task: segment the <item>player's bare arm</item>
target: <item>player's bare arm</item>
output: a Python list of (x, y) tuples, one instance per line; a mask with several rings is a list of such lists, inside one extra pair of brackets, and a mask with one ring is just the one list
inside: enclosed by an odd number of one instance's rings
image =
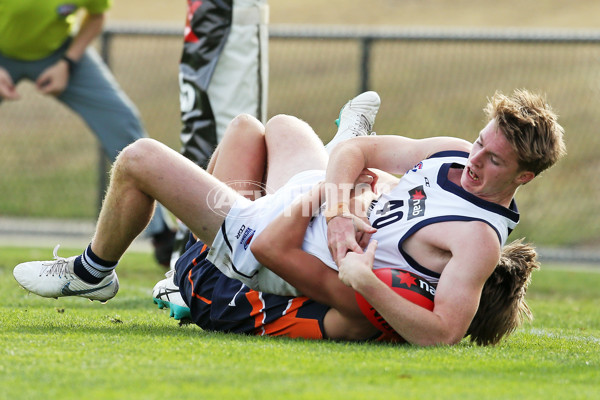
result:
[[(318, 302), (333, 307), (324, 318), (324, 327), (328, 337), (333, 339), (360, 340), (371, 338), (377, 333), (377, 329), (371, 325), (361, 312), (357, 305), (354, 290), (342, 283), (338, 278), (337, 272), (330, 268), (316, 257), (305, 252), (302, 248), (302, 243), (311, 215), (319, 209), (323, 198), (323, 183), (299, 198), (283, 213), (266, 227), (259, 236), (252, 242), (251, 250), (258, 261), (298, 289), (305, 295)], [(369, 194), (363, 193), (365, 197)]]
[(398, 333), (410, 343), (422, 345), (455, 344), (463, 338), (477, 309), (482, 288), (498, 261), (500, 252), (500, 246), (496, 234), (486, 224), (476, 222), (463, 224), (456, 233), (442, 241), (442, 235), (437, 239), (440, 243), (440, 250), (447, 251), (451, 256), (444, 268), (437, 287), (433, 311), (429, 311), (401, 297), (376, 277), (371, 271), (373, 259), (369, 252), (374, 252), (376, 246), (372, 243), (364, 255), (349, 253), (340, 262), (340, 279), (358, 291), (385, 319)]
[(252, 253), (259, 262), (280, 276), (295, 287), (305, 295), (316, 301), (331, 306), (348, 315), (362, 316), (355, 302), (354, 291), (342, 284), (337, 277), (337, 271), (330, 268), (316, 257), (305, 252), (302, 248), (303, 239), (312, 215), (321, 205), (323, 184), (322, 183), (309, 192), (295, 200), (291, 206), (270, 223), (253, 242), (251, 246)]

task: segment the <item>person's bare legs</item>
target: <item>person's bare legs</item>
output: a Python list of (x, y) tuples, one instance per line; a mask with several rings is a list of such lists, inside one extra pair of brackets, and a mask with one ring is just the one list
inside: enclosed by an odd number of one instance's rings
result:
[(306, 170), (317, 169), (325, 170), (327, 166), (328, 156), (323, 144), (312, 128), (305, 122), (295, 117), (287, 115), (277, 115), (269, 120), (266, 124), (265, 135), (267, 150), (267, 172), (266, 185), (268, 190), (272, 192), (280, 188), (292, 177), (298, 173)]
[(109, 187), (99, 218), (91, 247), (93, 252), (104, 260), (119, 260), (134, 239), (142, 232), (152, 215), (156, 199), (188, 226), (204, 243), (211, 243), (222, 224), (226, 214), (239, 196), (236, 192), (180, 154), (161, 143), (151, 139), (141, 139), (123, 149), (114, 164)]
[(266, 166), (266, 158), (265, 127), (259, 120), (249, 114), (243, 114), (234, 118), (228, 126), (223, 138), (217, 147), (210, 160), (206, 171), (235, 190), (243, 196), (253, 200), (262, 195), (263, 182)]
[(278, 115), (269, 120), (265, 127), (254, 117), (247, 115), (240, 115), (234, 119), (228, 128), (227, 132), (215, 151), (207, 167), (207, 172), (219, 179), (250, 199), (255, 199), (255, 192), (259, 183), (265, 183), (269, 192), (274, 192), (282, 186), (293, 176), (302, 171), (312, 169), (325, 169), (327, 164), (328, 156), (321, 141), (312, 128), (305, 122), (295, 117), (287, 115)]
[(161, 143), (145, 137), (124, 148), (114, 163), (110, 183), (91, 244), (81, 255), (64, 258), (58, 256), (55, 248), (55, 261), (32, 261), (19, 264), (13, 269), (13, 276), (23, 288), (43, 297), (79, 296), (92, 300), (107, 301), (115, 296), (119, 288), (118, 278), (115, 272), (116, 264), (134, 239), (140, 234), (149, 222), (155, 207), (155, 200), (159, 201), (184, 223), (205, 243), (212, 243), (232, 205), (243, 197), (231, 188), (212, 176), (188, 159)]
[[(94, 300), (107, 301), (117, 293), (119, 285), (114, 269), (118, 261), (132, 242), (146, 226), (152, 215), (155, 205), (155, 199), (159, 201), (192, 230), (204, 243), (212, 243), (230, 209), (241, 195), (175, 151), (152, 139), (141, 139), (123, 149), (114, 164), (109, 187), (91, 244), (81, 255), (66, 259), (55, 255), (55, 262), (35, 261), (18, 264), (13, 271), (14, 277), (25, 289), (44, 297), (81, 296)], [(322, 145), (310, 127), (298, 120), (290, 117), (278, 117), (271, 122), (273, 154), (281, 150), (282, 154), (269, 157), (274, 169), (271, 180), (277, 188), (296, 173), (309, 168), (321, 168), (325, 165)], [(252, 165), (244, 179), (260, 181), (264, 168), (265, 142), (262, 128), (254, 119), (241, 117), (236, 122), (242, 127), (251, 127), (254, 135), (248, 136), (256, 153), (237, 145), (233, 139), (226, 141), (239, 152), (232, 156), (227, 154), (224, 146), (218, 151), (222, 158), (216, 158), (210, 170), (226, 179), (231, 176), (231, 172), (244, 167), (241, 162)], [(277, 129), (282, 132), (281, 141), (276, 139)], [(235, 177), (240, 178), (238, 170)]]

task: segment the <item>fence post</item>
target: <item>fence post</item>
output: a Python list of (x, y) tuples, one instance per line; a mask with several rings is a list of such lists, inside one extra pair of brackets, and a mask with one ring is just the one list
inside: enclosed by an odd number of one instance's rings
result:
[[(107, 172), (110, 166), (110, 164), (104, 151), (99, 142), (97, 146), (98, 152), (98, 187), (97, 204), (98, 216), (101, 209), (104, 197), (104, 195), (108, 185), (108, 181)], [(105, 30), (100, 37), (100, 54), (105, 64), (110, 68), (110, 47), (114, 34)]]
[(373, 38), (369, 37), (363, 37), (361, 40), (361, 62), (360, 69), (360, 91), (361, 93), (369, 90), (370, 84), (370, 66), (371, 50), (372, 46)]

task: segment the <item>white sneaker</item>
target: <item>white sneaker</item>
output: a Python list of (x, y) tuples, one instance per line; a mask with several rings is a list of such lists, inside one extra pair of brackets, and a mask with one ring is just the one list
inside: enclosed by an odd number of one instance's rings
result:
[(326, 149), (329, 154), (333, 151), (334, 147), (338, 144), (353, 137), (365, 136), (375, 133), (371, 133), (375, 120), (375, 118), (380, 106), (380, 97), (375, 91), (368, 91), (357, 96), (342, 107), (338, 120), (335, 121), (338, 126), (338, 131), (332, 140), (326, 145)]
[(87, 283), (74, 274), (73, 269), (76, 256), (65, 258), (59, 257), (57, 253), (59, 246), (56, 246), (53, 253), (55, 261), (35, 261), (23, 263), (16, 266), (13, 271), (13, 274), (18, 283), (25, 289), (33, 293), (43, 297), (55, 298), (69, 296), (75, 296), (106, 302), (115, 296), (119, 288), (119, 284), (117, 276), (114, 271), (97, 284), (91, 284)]
[(174, 270), (170, 270), (165, 274), (166, 278), (158, 282), (153, 289), (152, 295), (154, 303), (158, 305), (159, 309), (168, 308), (170, 309), (170, 317), (172, 317), (176, 320), (184, 320), (191, 319), (190, 309), (181, 296), (178, 286), (173, 282)]

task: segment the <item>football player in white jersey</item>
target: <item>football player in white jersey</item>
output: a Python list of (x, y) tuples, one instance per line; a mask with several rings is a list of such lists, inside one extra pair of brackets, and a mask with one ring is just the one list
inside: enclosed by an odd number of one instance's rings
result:
[[(461, 340), (476, 312), (483, 285), (494, 269), (499, 259), (501, 247), (497, 234), (491, 226), (481, 221), (452, 221), (428, 225), (415, 232), (402, 244), (403, 250), (419, 263), (441, 274), (436, 291), (434, 312), (429, 312), (392, 293), (390, 289), (371, 273), (372, 264), (369, 255), (363, 255), (355, 240), (356, 232), (367, 228), (346, 215), (347, 194), (342, 191), (326, 194), (329, 207), (328, 241), (334, 258), (339, 263), (341, 280), (363, 295), (398, 333), (411, 343), (422, 344), (455, 343)], [(464, 168), (449, 168), (447, 177), (452, 183), (480, 199), (508, 208), (517, 189), (554, 164), (565, 152), (562, 127), (557, 123), (557, 117), (542, 98), (523, 90), (517, 90), (509, 97), (496, 93), (485, 109), (490, 120), (472, 145), (451, 138), (438, 138), (415, 140), (399, 137), (358, 138), (341, 143), (332, 153), (327, 170), (327, 182), (338, 186), (353, 181), (364, 168), (377, 168), (393, 173), (402, 173), (434, 153), (446, 150), (460, 150), (470, 152)]]
[[(476, 312), (484, 284), (498, 263), (504, 239), (512, 227), (508, 224), (501, 233), (494, 225), (478, 217), (439, 219), (437, 223), (423, 224), (400, 240), (390, 242), (412, 265), (423, 266), (439, 276), (433, 311), (426, 310), (397, 295), (372, 272), (379, 250), (373, 240), (365, 253), (356, 240), (357, 234), (377, 234), (373, 227), (351, 213), (347, 188), (365, 168), (375, 168), (393, 173), (403, 173), (433, 156), (450, 150), (469, 153), (463, 165), (450, 164), (447, 168), (440, 167), (437, 179), (447, 191), (449, 205), (459, 196), (481, 205), (513, 220), (511, 205), (516, 190), (556, 162), (565, 152), (562, 127), (557, 123), (557, 117), (542, 98), (523, 90), (518, 90), (509, 97), (496, 93), (486, 108), (489, 121), (473, 144), (454, 138), (436, 138), (417, 140), (395, 136), (361, 137), (341, 143), (332, 153), (327, 167), (326, 188), (335, 188), (326, 193), (326, 209), (323, 214), (327, 224), (327, 237), (333, 258), (339, 267), (339, 279), (362, 295), (403, 338), (412, 343), (421, 345), (452, 344), (462, 340)], [(310, 264), (324, 262), (297, 250), (290, 258), (290, 249), (295, 243), (281, 244), (282, 234), (295, 228), (293, 222), (280, 217), (281, 226), (275, 230), (272, 226), (256, 239), (252, 251), (258, 260), (309, 296), (326, 303), (333, 301), (336, 295), (334, 290), (327, 294), (329, 281), (322, 272), (318, 278), (323, 283), (321, 293), (314, 293), (309, 285), (299, 286), (299, 276)], [(409, 201), (393, 210), (389, 206), (383, 216), (392, 221), (395, 214), (398, 224), (406, 219), (411, 206)], [(424, 192), (428, 192), (427, 181), (423, 178)], [(369, 222), (377, 222), (372, 211)], [(391, 251), (389, 243), (384, 251)]]

